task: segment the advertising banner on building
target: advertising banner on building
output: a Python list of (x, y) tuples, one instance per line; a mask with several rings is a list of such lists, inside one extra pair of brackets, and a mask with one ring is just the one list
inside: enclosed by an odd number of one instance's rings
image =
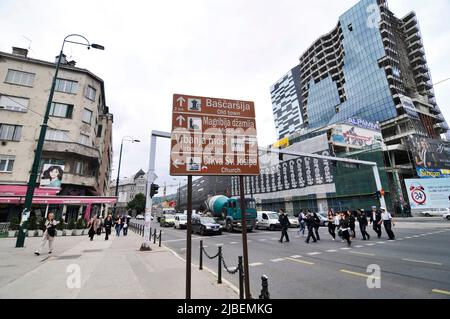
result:
[[(261, 168), (261, 174), (257, 176), (247, 177), (244, 179), (246, 195), (272, 193), (281, 191), (306, 188), (307, 187), (334, 183), (334, 176), (331, 161), (309, 157), (297, 157), (296, 159), (280, 162), (275, 165)], [(239, 181), (238, 177), (232, 177), (232, 185), (233, 195), (239, 195)], [(319, 154), (329, 156), (329, 151), (324, 151)]]
[(409, 139), (410, 144), (410, 148), (413, 155), (416, 168), (435, 169), (450, 169), (450, 142), (439, 140), (425, 138), (417, 136), (411, 136)]
[(411, 208), (414, 209), (427, 209), (450, 208), (450, 178), (440, 178), (438, 179), (405, 179), (405, 185), (407, 190)]
[(416, 170), (419, 178), (450, 178), (450, 169), (437, 169), (431, 168), (417, 167)]
[(48, 164), (44, 164), (43, 167), (41, 176), (40, 181), (40, 188), (61, 188), (62, 181), (63, 179), (64, 165)]
[(332, 140), (334, 144), (356, 148), (362, 148), (371, 146), (377, 143), (381, 143), (382, 139), (381, 133), (376, 131), (348, 125), (338, 125), (333, 128), (332, 135)]

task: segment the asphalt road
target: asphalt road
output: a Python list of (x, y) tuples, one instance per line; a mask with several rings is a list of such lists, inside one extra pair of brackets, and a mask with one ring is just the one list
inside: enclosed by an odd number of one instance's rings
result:
[[(306, 244), (304, 238), (298, 237), (296, 229), (290, 229), (289, 234), (291, 242), (279, 244), (280, 231), (255, 231), (248, 234), (250, 277), (251, 290), (253, 298), (258, 298), (261, 288), (261, 275), (267, 275), (269, 279), (269, 291), (272, 299), (333, 299), (384, 298), (405, 299), (417, 298), (421, 299), (438, 298), (450, 299), (450, 223), (441, 221), (433, 223), (410, 222), (402, 221), (393, 228), (397, 241), (388, 241), (384, 228), (382, 237), (379, 241), (371, 228), (367, 229), (372, 237), (370, 241), (362, 241), (357, 225), (357, 239), (353, 241), (350, 249), (339, 240), (333, 241), (326, 228), (320, 228), (321, 242)], [(215, 255), (221, 245), (226, 264), (230, 267), (237, 265), (238, 256), (242, 255), (242, 235), (238, 233), (224, 233), (219, 236), (205, 236), (193, 235), (192, 246), (192, 259), (193, 267), (198, 267), (200, 239), (209, 255)], [(162, 243), (183, 258), (186, 259), (186, 231), (163, 228)], [(205, 267), (217, 273), (217, 259), (211, 260), (204, 256), (203, 261)], [(222, 277), (238, 287), (238, 276), (229, 274), (223, 271)], [(379, 267), (380, 273), (375, 275), (375, 279), (368, 277), (373, 273), (367, 269), (370, 264)], [(367, 281), (377, 282), (379, 277), (380, 288), (368, 288)]]

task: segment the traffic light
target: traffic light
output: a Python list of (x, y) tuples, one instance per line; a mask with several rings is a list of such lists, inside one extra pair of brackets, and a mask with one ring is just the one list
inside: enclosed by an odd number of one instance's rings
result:
[(380, 191), (378, 191), (374, 193), (375, 198), (378, 200), (382, 197), (382, 195)]
[(152, 182), (150, 192), (150, 197), (153, 198), (155, 194), (159, 193), (158, 192), (159, 186), (160, 185), (154, 184)]

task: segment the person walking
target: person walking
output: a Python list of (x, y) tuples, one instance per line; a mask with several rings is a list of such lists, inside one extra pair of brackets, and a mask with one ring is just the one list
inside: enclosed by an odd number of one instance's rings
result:
[(114, 225), (116, 232), (116, 236), (119, 237), (120, 235), (120, 234), (122, 227), (122, 223), (121, 219), (119, 215), (116, 215), (116, 216), (115, 220)]
[(315, 211), (313, 214), (314, 221), (313, 226), (315, 234), (316, 239), (319, 241), (320, 241), (320, 237), (319, 233), (320, 223), (321, 223), (320, 218), (319, 218), (317, 213)]
[(342, 238), (346, 240), (349, 247), (351, 246), (350, 231), (350, 223), (349, 219), (348, 212), (344, 212), (342, 215), (342, 218), (340, 222), (340, 229), (342, 236)]
[(377, 233), (378, 239), (380, 239), (382, 234), (381, 225), (381, 212), (378, 210), (377, 210), (376, 206), (373, 206), (372, 209), (372, 213), (370, 217), (370, 224), (372, 224), (373, 230)]
[(306, 242), (308, 245), (311, 237), (315, 243), (317, 240), (313, 232), (314, 224), (314, 216), (308, 209), (308, 212), (306, 216), (306, 221), (305, 221), (308, 232), (308, 234), (305, 242)]
[(104, 222), (105, 234), (105, 240), (107, 240), (109, 239), (109, 235), (111, 235), (111, 232), (113, 225), (112, 215), (110, 214), (108, 214)]
[(356, 219), (352, 211), (348, 209), (347, 212), (348, 219), (349, 221), (350, 231), (350, 235), (352, 239), (356, 238), (356, 234), (355, 229)]
[(128, 211), (126, 216), (125, 214), (122, 219), (123, 227), (123, 235), (126, 236), (127, 236), (129, 224), (131, 219), (130, 212), (131, 211)]
[(286, 215), (283, 209), (280, 209), (279, 212), (280, 213), (279, 220), (282, 230), (281, 237), (279, 241), (281, 244), (283, 241), (284, 236), (286, 238), (286, 242), (289, 242), (289, 238), (288, 233), (287, 231), (290, 225), (290, 223), (287, 214)]
[(335, 215), (332, 209), (329, 209), (327, 217), (328, 223), (328, 229), (329, 233), (332, 237), (332, 240), (335, 241), (336, 234), (335, 233), (336, 228), (335, 221)]
[(305, 215), (303, 211), (301, 211), (298, 217), (299, 225), (298, 235), (300, 238), (300, 234), (301, 232), (303, 238), (305, 235)]
[(381, 221), (384, 225), (385, 229), (390, 241), (395, 240), (395, 236), (392, 230), (392, 225), (396, 226), (395, 225), (395, 221), (394, 221), (392, 216), (391, 215), (386, 209), (385, 207), (381, 207), (380, 210), (382, 211), (381, 215), (380, 228), (381, 226)]
[(54, 219), (54, 213), (50, 212), (52, 213), (49, 213), (46, 221), (44, 225), (45, 228), (44, 231), (40, 246), (39, 247), (35, 252), (35, 255), (39, 256), (47, 241), (48, 241), (49, 250), (49, 254), (51, 254), (53, 249), (53, 243), (56, 233), (56, 226), (60, 223)]
[(366, 230), (368, 223), (367, 215), (366, 214), (364, 210), (365, 209), (359, 209), (357, 215), (358, 213), (357, 218), (362, 236), (364, 241), (366, 240), (370, 240), (370, 236), (367, 232)]
[(93, 241), (93, 239), (96, 233), (99, 226), (99, 220), (95, 214), (93, 218), (92, 217), (87, 226), (88, 230), (89, 228), (88, 235), (91, 241)]

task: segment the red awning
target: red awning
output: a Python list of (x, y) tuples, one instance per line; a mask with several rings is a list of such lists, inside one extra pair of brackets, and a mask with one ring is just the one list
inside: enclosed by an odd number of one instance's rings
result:
[[(25, 196), (27, 191), (27, 186), (25, 185), (0, 185), (0, 196)], [(61, 191), (57, 188), (35, 188), (34, 192), (34, 196), (54, 196)]]
[[(106, 197), (84, 196), (33, 196), (33, 204), (57, 204), (76, 205), (99, 204), (113, 204), (118, 201), (116, 197)], [(25, 196), (0, 196), (0, 204), (23, 204), (25, 201)]]

